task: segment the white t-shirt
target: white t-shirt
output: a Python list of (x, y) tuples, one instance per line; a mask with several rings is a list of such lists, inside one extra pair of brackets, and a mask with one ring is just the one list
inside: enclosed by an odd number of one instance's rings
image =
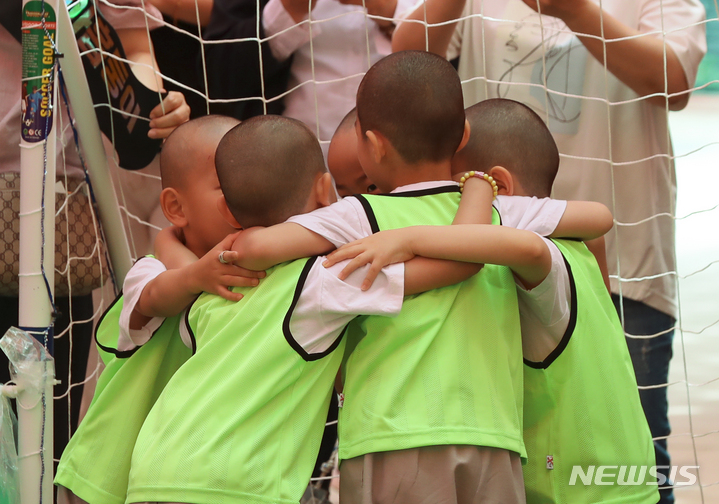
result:
[[(524, 288), (517, 282), (523, 348), (526, 358), (541, 361), (554, 349), (561, 339), (568, 324), (570, 313), (570, 295), (568, 274), (561, 253), (554, 244), (546, 240), (552, 256), (552, 265), (549, 273), (541, 284), (530, 290)], [(287, 221), (298, 224), (322, 236), (337, 247), (372, 234), (372, 230), (363, 207), (356, 198), (348, 197), (330, 206), (305, 214), (292, 217)], [(503, 225), (535, 232), (541, 235), (549, 235), (555, 230), (566, 208), (566, 202), (547, 198), (508, 196), (498, 196), (494, 203), (501, 216)], [(440, 181), (408, 185), (395, 189), (392, 193), (422, 190), (454, 184), (454, 182)]]
[[(639, 96), (607, 71), (589, 53), (561, 20), (547, 16), (540, 16), (520, 0), (469, 0), (451, 42), (448, 58), (461, 54), (459, 66), (466, 107), (487, 98), (509, 98), (528, 104), (547, 122), (562, 155), (560, 169), (554, 187), (555, 197), (571, 200), (595, 200), (607, 205), (621, 225), (606, 236), (609, 273), (633, 281), (622, 282), (622, 294), (674, 316), (676, 309), (674, 223), (676, 183), (665, 108), (634, 100)], [(602, 9), (624, 24), (654, 37), (663, 37), (678, 56), (690, 86), (694, 83), (699, 62), (706, 51), (704, 9), (698, 0), (601, 0)], [(619, 292), (618, 280), (612, 278), (612, 291)], [(543, 89), (545, 68), (548, 93)]]
[(569, 276), (562, 254), (553, 242), (545, 238), (545, 242), (551, 254), (551, 268), (546, 278), (538, 285), (530, 290), (525, 289), (520, 281), (516, 279), (523, 351), (523, 358), (533, 362), (542, 362), (560, 343), (565, 333), (569, 323), (571, 312), (571, 296)]
[[(547, 276), (540, 284), (529, 290), (516, 278), (523, 351), (524, 358), (533, 361), (541, 361), (553, 351), (562, 339), (570, 318), (570, 295), (569, 276), (561, 252), (550, 240), (544, 239), (545, 243), (550, 251), (551, 257), (551, 267)], [(494, 205), (500, 213), (503, 225), (533, 232), (543, 237), (553, 233), (566, 209), (566, 201), (543, 198), (499, 195), (495, 201)]]
[[(312, 26), (307, 22), (297, 24), (285, 10), (280, 0), (270, 0), (263, 10), (263, 26), (273, 54), (277, 59), (282, 60), (294, 55), (290, 70), (289, 93), (284, 98), (285, 110), (283, 115), (300, 120), (309, 126), (312, 131), (319, 134), (325, 157), (333, 134), (342, 119), (355, 105), (357, 88), (365, 72), (377, 61), (391, 52), (391, 41), (366, 14), (362, 6), (341, 4), (338, 0), (318, 0), (312, 12)], [(398, 0), (396, 9), (397, 13), (407, 10), (415, 0)]]
[[(554, 243), (545, 238), (545, 242), (551, 254), (551, 268), (545, 279), (538, 285), (529, 290), (516, 278), (523, 352), (524, 358), (536, 362), (542, 362), (559, 344), (568, 326), (571, 313), (570, 285), (568, 273), (563, 256)], [(503, 225), (520, 229), (532, 231), (542, 236), (550, 235), (556, 228), (566, 209), (566, 201), (543, 198), (499, 195), (494, 204), (500, 213)]]
[[(309, 213), (290, 217), (287, 222), (296, 223), (320, 235), (337, 247), (373, 234), (368, 218), (358, 198), (347, 197), (327, 207)], [(566, 202), (547, 198), (514, 197), (498, 196), (494, 203), (501, 216), (503, 225), (533, 231), (544, 236), (551, 234), (555, 229), (566, 208)], [(454, 181), (434, 181), (412, 184), (396, 188), (392, 193), (397, 193), (423, 190), (446, 186), (457, 185)]]
[(370, 266), (369, 264), (355, 271), (343, 282), (336, 277), (347, 264), (349, 260), (337, 264), (327, 269), (322, 264), (324, 257), (320, 257), (312, 267), (303, 287), (300, 297), (290, 320), (290, 331), (295, 341), (309, 354), (321, 354), (331, 347), (349, 322), (359, 315), (397, 316), (401, 309), (404, 297), (404, 262), (384, 267), (369, 290), (363, 292), (360, 288)]
[[(344, 282), (336, 277), (349, 261), (339, 263), (328, 269), (321, 265), (325, 257), (320, 257), (313, 265), (306, 279), (300, 296), (291, 317), (290, 328), (295, 341), (309, 354), (324, 353), (340, 335), (347, 324), (358, 315), (396, 316), (401, 308), (404, 296), (404, 263), (387, 266), (380, 273), (371, 288), (365, 292), (359, 289), (370, 265), (354, 271)], [(163, 264), (157, 259), (146, 257), (137, 261), (127, 274), (123, 287), (123, 305), (120, 317), (120, 330), (118, 342), (118, 351), (130, 350), (147, 342), (164, 321), (164, 317), (154, 317), (138, 330), (130, 330), (130, 317), (144, 289), (148, 283), (166, 270)], [(191, 338), (182, 323), (180, 335), (187, 347), (192, 348)]]
[(130, 317), (144, 289), (148, 283), (167, 270), (162, 262), (154, 258), (148, 257), (142, 257), (128, 271), (123, 284), (123, 305), (119, 321), (118, 351), (126, 351), (145, 344), (162, 324), (165, 317), (154, 317), (138, 330), (130, 330)]

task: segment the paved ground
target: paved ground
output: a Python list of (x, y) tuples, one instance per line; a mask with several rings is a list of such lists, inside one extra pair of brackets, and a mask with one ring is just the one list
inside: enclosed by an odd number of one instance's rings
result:
[(669, 382), (670, 414), (673, 430), (669, 445), (674, 465), (698, 465), (701, 485), (677, 489), (677, 504), (711, 504), (719, 502), (719, 210), (719, 126), (719, 95), (703, 95), (695, 94), (684, 112), (670, 114), (670, 127), (677, 159), (678, 199), (677, 216), (686, 218), (677, 220), (677, 249), (681, 311), (680, 322), (681, 330), (675, 335), (674, 352)]

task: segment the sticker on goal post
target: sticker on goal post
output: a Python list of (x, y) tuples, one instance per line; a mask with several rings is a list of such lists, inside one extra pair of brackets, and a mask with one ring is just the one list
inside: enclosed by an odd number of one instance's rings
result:
[(546, 469), (551, 470), (555, 469), (554, 468), (554, 459), (553, 455), (547, 455), (546, 458)]
[(55, 61), (55, 51), (54, 46), (56, 26), (55, 12), (49, 4), (36, 0), (28, 2), (23, 8), (22, 15), (22, 98), (21, 102), (22, 118), (21, 136), (26, 142), (39, 142), (44, 140), (52, 129), (53, 121), (53, 78), (52, 74)]

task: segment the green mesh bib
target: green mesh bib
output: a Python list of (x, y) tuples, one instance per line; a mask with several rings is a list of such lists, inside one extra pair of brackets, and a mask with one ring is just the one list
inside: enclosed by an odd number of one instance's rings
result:
[(96, 341), (104, 348), (106, 367), (99, 378), (93, 400), (86, 414), (62, 455), (55, 480), (56, 484), (64, 486), (84, 500), (93, 504), (125, 504), (131, 458), (135, 441), (145, 419), (164, 387), (177, 370), (191, 356), (191, 351), (183, 344), (179, 332), (180, 316), (167, 318), (146, 344), (133, 351), (125, 352), (116, 352), (122, 297), (118, 299), (103, 315), (96, 331)]
[[(634, 373), (622, 328), (593, 256), (580, 241), (558, 240), (556, 244), (564, 256), (570, 273), (572, 313), (568, 329), (556, 350), (542, 363), (525, 363), (524, 435), (528, 458), (524, 471), (528, 504), (551, 503), (575, 504), (600, 503), (655, 504), (659, 498), (655, 479), (648, 476), (648, 469), (655, 464), (653, 442), (641, 405)], [(644, 466), (646, 476), (640, 480), (641, 469), (626, 467), (622, 476), (618, 467), (606, 471), (616, 476), (602, 479), (614, 483), (606, 485), (584, 484), (577, 475), (571, 485), (573, 466), (581, 466), (582, 476), (602, 465), (617, 466)], [(615, 484), (619, 480), (626, 481), (630, 478), (640, 484)]]
[(315, 464), (333, 385), (344, 350), (344, 338), (340, 338), (325, 353), (307, 355), (294, 340), (290, 331), (289, 318), (298, 299), (305, 279), (316, 258), (284, 263), (269, 270), (257, 288), (237, 288), (245, 297), (236, 303), (203, 293), (190, 309), (187, 320), (196, 341), (196, 353), (175, 375), (148, 416), (139, 436), (133, 456), (127, 502), (250, 503), (297, 503), (306, 487)]
[[(348, 326), (348, 346), (356, 345), (347, 360), (345, 374), (344, 405), (339, 413), (340, 458), (346, 459), (369, 453), (438, 445), (475, 445), (502, 448), (525, 455), (522, 439), (522, 369), (521, 342), (515, 284), (509, 268), (486, 265), (477, 275), (460, 284), (407, 297), (398, 317), (359, 317)], [(417, 225), (450, 225), (459, 206), (460, 195), (457, 187), (442, 187), (436, 189), (395, 194), (359, 197), (374, 231)], [(494, 224), (500, 223), (495, 211)]]

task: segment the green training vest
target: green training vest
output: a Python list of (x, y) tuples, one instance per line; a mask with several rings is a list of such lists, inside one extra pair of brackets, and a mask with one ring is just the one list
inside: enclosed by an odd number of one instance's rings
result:
[[(528, 458), (524, 473), (528, 504), (562, 503), (567, 504), (611, 503), (654, 504), (660, 499), (655, 479), (648, 474), (655, 462), (652, 438), (641, 405), (634, 373), (622, 328), (594, 258), (582, 242), (560, 240), (555, 242), (564, 256), (569, 273), (571, 290), (571, 317), (566, 333), (557, 348), (541, 364), (525, 361), (524, 376), (525, 393), (524, 414), (524, 435)], [(627, 466), (601, 469), (600, 482), (611, 484), (595, 485), (599, 466)], [(616, 484), (622, 482), (633, 481), (639, 484)], [(591, 471), (587, 486), (583, 481)]]
[[(472, 445), (502, 448), (525, 455), (522, 437), (522, 354), (516, 290), (509, 268), (489, 265), (472, 278), (460, 284), (406, 297), (401, 313), (395, 318), (373, 316), (356, 318), (348, 327), (348, 347), (355, 347), (346, 361), (344, 399), (339, 422), (340, 458), (347, 459), (370, 453), (440, 445)], [(450, 225), (459, 206), (460, 196), (458, 187), (446, 187), (387, 195), (359, 196), (374, 232), (415, 225)], [(493, 223), (500, 223), (496, 211)]]
[(132, 351), (123, 352), (116, 350), (119, 333), (119, 318), (123, 303), (120, 296), (108, 309), (102, 317), (96, 330), (96, 339), (101, 351), (113, 357), (106, 360), (106, 367), (99, 378), (93, 400), (85, 416), (63, 452), (54, 482), (71, 490), (75, 495), (92, 504), (124, 504), (126, 496), (132, 451), (139, 431), (147, 415), (163, 389), (174, 373), (191, 356), (191, 350), (184, 345), (179, 334), (180, 315), (166, 319), (146, 344)]
[(203, 293), (190, 309), (187, 320), (196, 340), (196, 353), (175, 375), (148, 416), (139, 436), (133, 456), (127, 502), (248, 503), (297, 503), (305, 490), (315, 464), (333, 385), (344, 350), (344, 338), (340, 337), (325, 353), (308, 355), (295, 341), (290, 331), (289, 321), (315, 257), (282, 264), (267, 271), (267, 275), (256, 288), (237, 288), (245, 297), (236, 303)]

